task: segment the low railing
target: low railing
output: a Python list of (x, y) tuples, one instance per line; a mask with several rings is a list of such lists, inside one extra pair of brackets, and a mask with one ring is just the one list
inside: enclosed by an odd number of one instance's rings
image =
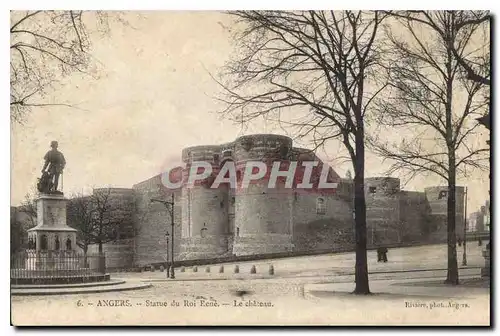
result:
[(105, 274), (105, 254), (86, 254), (88, 255), (79, 254), (74, 251), (47, 251), (25, 250), (11, 255), (11, 264), (10, 268), (11, 276), (11, 282), (16, 283), (27, 282), (27, 280), (39, 279), (43, 282), (58, 282), (57, 280), (68, 278), (89, 278)]

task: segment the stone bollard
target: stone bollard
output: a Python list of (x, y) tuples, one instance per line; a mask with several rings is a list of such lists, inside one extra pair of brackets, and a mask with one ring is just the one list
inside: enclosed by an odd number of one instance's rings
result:
[(219, 273), (224, 273), (224, 267), (222, 264), (219, 269)]
[(185, 272), (185, 268), (183, 265), (180, 270), (180, 272)]
[(160, 267), (160, 272), (164, 272), (165, 268), (162, 264)]
[(194, 266), (192, 270), (194, 270), (192, 271), (196, 273), (198, 270), (197, 266)]
[(210, 268), (208, 265), (205, 270), (206, 273), (210, 273)]
[(271, 263), (271, 265), (269, 265), (269, 275), (274, 275), (274, 267)]
[(239, 267), (240, 266), (236, 265), (235, 264), (234, 273), (239, 273)]
[(256, 269), (255, 265), (252, 265), (250, 272), (250, 274), (255, 274), (256, 273)]

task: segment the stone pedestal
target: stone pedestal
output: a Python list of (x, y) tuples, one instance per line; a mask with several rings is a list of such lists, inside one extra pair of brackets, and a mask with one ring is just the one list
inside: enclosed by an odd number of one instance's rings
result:
[(490, 262), (491, 264), (490, 255), (490, 250), (491, 249), (487, 248), (482, 251), (483, 256), (485, 260), (485, 267), (483, 268), (481, 268), (481, 277), (490, 277)]
[[(11, 280), (12, 284), (40, 285), (97, 282), (109, 280), (109, 275), (105, 274), (105, 260), (104, 255), (94, 257), (77, 255), (76, 246), (77, 230), (67, 226), (66, 219), (66, 209), (67, 201), (62, 194), (40, 194), (36, 201), (37, 207), (37, 226), (28, 230), (29, 245), (28, 249), (15, 255), (11, 260)], [(98, 262), (99, 266), (90, 265), (92, 261)]]
[(66, 207), (67, 199), (61, 194), (40, 194), (36, 201), (37, 207), (37, 226), (28, 230), (28, 240), (33, 243), (34, 250), (39, 254), (44, 254), (51, 250), (57, 253), (73, 253), (76, 249), (76, 238), (77, 230), (68, 226), (66, 222)]

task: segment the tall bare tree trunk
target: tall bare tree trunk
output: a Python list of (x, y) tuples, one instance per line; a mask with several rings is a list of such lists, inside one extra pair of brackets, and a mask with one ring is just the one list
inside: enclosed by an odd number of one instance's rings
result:
[(103, 252), (103, 245), (102, 241), (99, 241), (98, 244), (98, 271), (103, 274), (105, 273), (106, 266), (105, 265), (105, 260)]
[(355, 213), (355, 230), (356, 252), (355, 277), (355, 294), (370, 294), (368, 276), (367, 259), (366, 212), (366, 206), (364, 188), (364, 166), (365, 162), (364, 133), (363, 125), (360, 125), (357, 130), (355, 140), (356, 144), (356, 159), (353, 161), (355, 173), (354, 181), (355, 197), (354, 201)]
[(450, 154), (450, 165), (448, 185), (447, 214), (448, 221), (447, 226), (448, 255), (448, 267), (446, 283), (457, 285), (459, 284), (459, 278), (457, 260), (456, 237), (456, 189), (455, 182), (456, 184), (455, 158), (453, 150)]
[[(452, 116), (453, 112), (452, 108), (453, 96), (453, 84), (452, 55), (449, 45), (447, 51), (447, 57), (446, 70), (447, 74), (446, 85), (446, 104), (445, 108), (446, 118), (446, 139), (448, 150), (448, 186), (447, 209), (447, 233), (448, 257), (447, 278), (445, 282), (454, 285), (458, 285), (459, 281), (457, 260), (456, 239), (456, 162), (455, 143), (453, 140), (453, 123)], [(452, 41), (451, 32), (449, 32), (448, 41)]]

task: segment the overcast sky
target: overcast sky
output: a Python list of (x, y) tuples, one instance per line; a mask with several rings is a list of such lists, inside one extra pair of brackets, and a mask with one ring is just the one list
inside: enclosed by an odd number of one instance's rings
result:
[[(131, 27), (113, 23), (110, 36), (93, 40), (93, 55), (98, 62), (100, 70), (98, 79), (73, 74), (49, 99), (53, 101), (74, 104), (77, 108), (57, 106), (35, 110), (23, 126), (15, 125), (11, 128), (11, 203), (17, 206), (25, 195), (33, 190), (43, 164), (42, 159), (52, 140), (58, 140), (67, 161), (63, 179), (64, 191), (67, 197), (76, 192), (87, 192), (93, 187), (130, 187), (161, 172), (162, 167), (179, 162), (182, 148), (193, 145), (217, 144), (234, 140), (239, 134), (282, 132), (262, 123), (255, 124), (243, 132), (240, 127), (214, 114), (221, 108), (212, 97), (217, 94), (218, 88), (207, 72), (216, 73), (228, 58), (232, 50), (230, 36), (225, 27), (230, 27), (230, 20), (226, 15), (216, 12), (140, 12), (130, 12), (125, 17)], [(459, 184), (469, 186), (469, 212), (476, 210), (488, 196), (489, 183), (488, 172), (478, 173), (465, 181), (459, 178)], [(325, 151), (317, 153), (343, 177), (351, 164), (338, 159), (340, 144), (332, 142)], [(423, 191), (424, 187), (443, 184), (437, 177), (416, 179), (406, 185), (406, 189)], [(369, 156), (366, 167), (366, 176), (381, 175), (386, 167), (377, 158)]]

